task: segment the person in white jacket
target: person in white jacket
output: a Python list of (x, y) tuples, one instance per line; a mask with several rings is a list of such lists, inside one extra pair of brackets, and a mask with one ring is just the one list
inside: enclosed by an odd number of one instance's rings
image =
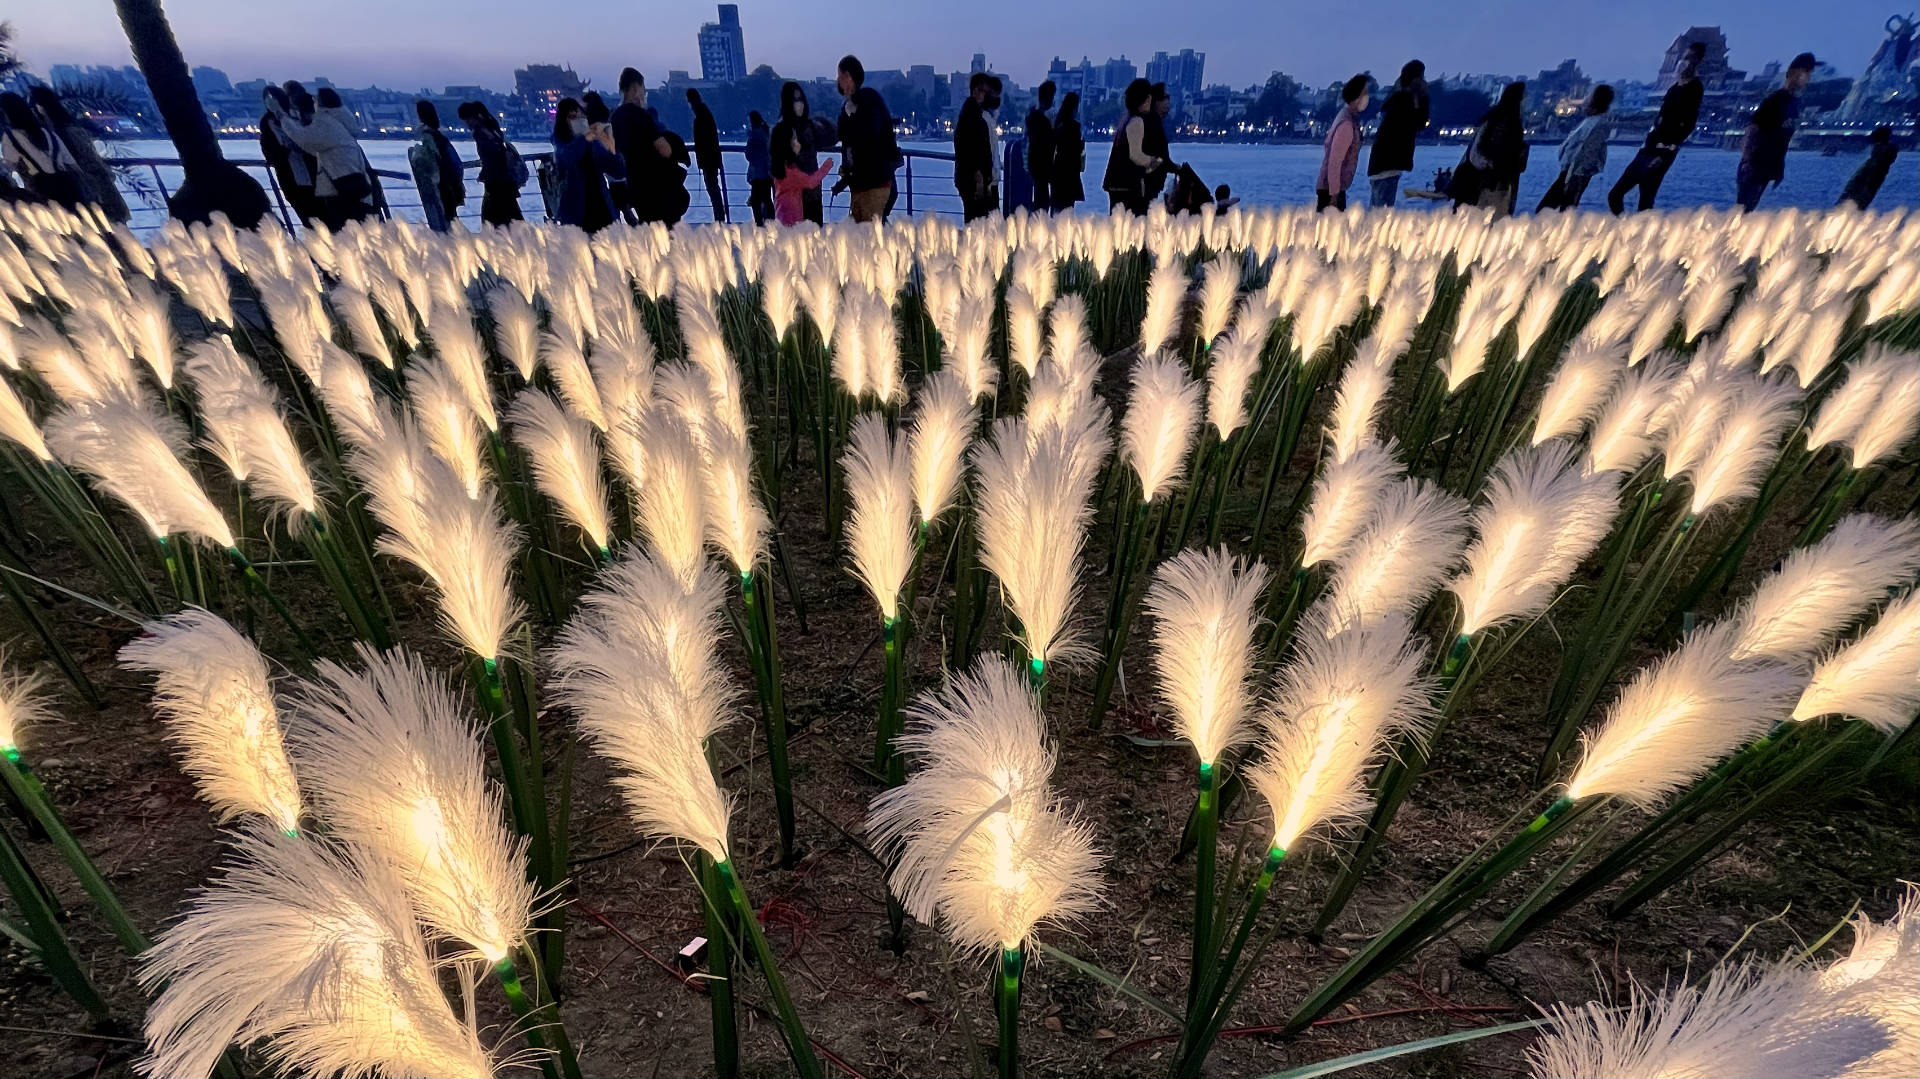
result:
[(1602, 84), (1595, 87), (1587, 103), (1587, 115), (1564, 140), (1558, 151), (1560, 172), (1538, 205), (1536, 212), (1552, 209), (1565, 210), (1577, 207), (1591, 179), (1603, 171), (1607, 154), (1607, 144), (1614, 130), (1610, 107), (1615, 93), (1610, 85)]
[(323, 86), (315, 99), (317, 106), (309, 111), (296, 96), (295, 105), (296, 118), (283, 126), (288, 139), (317, 160), (315, 194), (321, 204), (320, 220), (331, 230), (338, 231), (346, 222), (361, 220), (374, 211), (372, 179), (368, 162), (354, 134), (354, 126), (336, 91)]

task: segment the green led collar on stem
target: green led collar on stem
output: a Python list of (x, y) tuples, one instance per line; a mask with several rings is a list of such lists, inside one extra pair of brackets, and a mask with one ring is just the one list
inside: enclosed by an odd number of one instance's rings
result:
[(1214, 762), (1201, 761), (1198, 767), (1198, 785), (1202, 791), (1210, 790), (1213, 786), (1215, 767)]
[(1679, 532), (1683, 535), (1689, 532), (1698, 519), (1698, 514), (1690, 512), (1683, 518), (1679, 527)]
[(9, 762), (18, 765), (22, 765), (22, 756), (16, 745), (10, 743), (0, 748), (0, 753), (4, 753)]
[(1574, 804), (1574, 800), (1570, 796), (1561, 795), (1544, 811), (1529, 824), (1525, 830), (1527, 834), (1539, 832)]
[(1443, 677), (1450, 676), (1457, 672), (1465, 660), (1472, 638), (1472, 633), (1461, 633), (1457, 637), (1444, 663), (1442, 673)]

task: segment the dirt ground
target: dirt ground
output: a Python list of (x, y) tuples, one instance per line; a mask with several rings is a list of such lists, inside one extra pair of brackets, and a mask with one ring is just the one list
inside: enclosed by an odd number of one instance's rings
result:
[[(1481, 972), (1457, 962), (1492, 926), (1476, 920), (1295, 1040), (1263, 1034), (1402, 907), (1499, 825), (1532, 790), (1533, 763), (1549, 732), (1543, 707), (1559, 653), (1556, 632), (1544, 623), (1483, 680), (1393, 828), (1384, 856), (1323, 944), (1303, 936), (1333, 875), (1326, 848), (1285, 865), (1266, 909), (1283, 927), (1209, 1063), (1214, 1076), (1254, 1076), (1382, 1045), (1533, 1016), (1539, 1007), (1696, 972), (1730, 951), (1772, 957), (1824, 935), (1856, 905), (1878, 917), (1891, 912), (1898, 879), (1920, 876), (1920, 784), (1912, 754), (1887, 763), (1867, 784), (1799, 799), (1746, 829), (1731, 849), (1653, 903), (1615, 923), (1589, 903)], [(851, 1076), (968, 1076), (984, 1070), (994, 1034), (986, 965), (949, 958), (932, 929), (915, 925), (903, 957), (885, 950), (882, 875), (855, 842), (876, 783), (867, 770), (881, 667), (876, 610), (824, 537), (814, 473), (789, 473), (779, 518), (807, 608), (804, 632), (783, 588), (778, 610), (804, 857), (791, 871), (776, 868), (770, 787), (754, 750), (750, 692), (724, 748), (740, 809), (735, 822), (738, 859), (810, 1030), (840, 1073)], [(592, 1076), (682, 1076), (710, 1073), (706, 1002), (671, 969), (671, 955), (702, 929), (695, 891), (680, 853), (637, 837), (597, 757), (583, 752), (576, 772), (564, 1019)], [(1190, 749), (1148, 743), (1168, 733), (1144, 669), (1147, 620), (1135, 622), (1127, 682), (1102, 731), (1087, 727), (1091, 670), (1058, 681), (1047, 706), (1060, 747), (1059, 788), (1094, 823), (1107, 855), (1104, 911), (1082, 923), (1043, 931), (1043, 941), (1126, 976), (1166, 1001), (1183, 999), (1192, 884), (1190, 866), (1171, 862), (1192, 795)], [(71, 599), (52, 599), (48, 612), (107, 699), (95, 712), (59, 681), (59, 721), (26, 734), (25, 751), (67, 819), (142, 925), (158, 929), (207, 878), (219, 851), (219, 832), (163, 745), (142, 681), (112, 668), (112, 656), (134, 627)], [(0, 1075), (46, 1078), (131, 1075), (141, 1004), (130, 964), (43, 843), (29, 851), (74, 911), (68, 929), (125, 1026), (99, 1034), (13, 946), (0, 955), (0, 1027), (9, 1031)], [(1023, 1015), (1023, 1062), (1029, 1076), (1145, 1076), (1165, 1073), (1176, 1031), (1164, 1018), (1043, 955), (1029, 966)], [(1445, 1048), (1352, 1073), (1375, 1076), (1524, 1075), (1524, 1032)], [(435, 641), (432, 598), (400, 567), (388, 567), (405, 639), (459, 675), (458, 657)], [(39, 546), (28, 553), (35, 569), (84, 593), (93, 585), (34, 507), (10, 484), (3, 491)], [(348, 630), (316, 578), (295, 568), (274, 580), (345, 651)], [(921, 689), (938, 681), (944, 607), (929, 599), (924, 587), (910, 678)], [(749, 1076), (788, 1074), (776, 1025), (748, 1011), (742, 1051)], [(1111, 509), (1102, 507), (1083, 576), (1084, 605), (1095, 625), (1107, 585), (1099, 573)], [(11, 610), (0, 616), (16, 666), (40, 661), (39, 646)], [(1741, 576), (1747, 581), (1777, 558), (1791, 530), (1776, 525), (1760, 537)], [(1492, 910), (1502, 913), (1551, 862), (1497, 891)], [(1739, 526), (1738, 512), (1709, 519), (1700, 551)], [(265, 609), (255, 615), (270, 650), (289, 656)], [(1222, 830), (1230, 840), (1260, 807), (1243, 801)], [(1903, 511), (1913, 491), (1888, 484), (1876, 502)], [(764, 1003), (764, 989), (750, 970), (740, 983), (747, 1002)], [(558, 744), (571, 719), (548, 712), (549, 745)], [(750, 687), (744, 655), (727, 642), (744, 690)], [(1307, 474), (1303, 455), (1288, 482)]]

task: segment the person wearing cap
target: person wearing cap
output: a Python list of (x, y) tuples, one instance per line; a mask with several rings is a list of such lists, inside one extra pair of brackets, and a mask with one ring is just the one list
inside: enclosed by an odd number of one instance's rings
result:
[(1784, 177), (1784, 161), (1800, 116), (1799, 96), (1810, 80), (1816, 61), (1812, 53), (1804, 52), (1794, 58), (1788, 67), (1781, 87), (1768, 96), (1750, 117), (1743, 136), (1740, 161), (1736, 173), (1737, 202), (1746, 212), (1755, 211), (1767, 187), (1778, 185)]

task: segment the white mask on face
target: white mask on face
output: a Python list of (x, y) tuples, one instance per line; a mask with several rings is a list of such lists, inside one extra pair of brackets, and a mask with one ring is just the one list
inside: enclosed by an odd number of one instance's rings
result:
[(571, 124), (573, 133), (577, 136), (584, 136), (587, 132), (589, 126), (587, 120), (582, 116), (577, 116), (572, 119)]

